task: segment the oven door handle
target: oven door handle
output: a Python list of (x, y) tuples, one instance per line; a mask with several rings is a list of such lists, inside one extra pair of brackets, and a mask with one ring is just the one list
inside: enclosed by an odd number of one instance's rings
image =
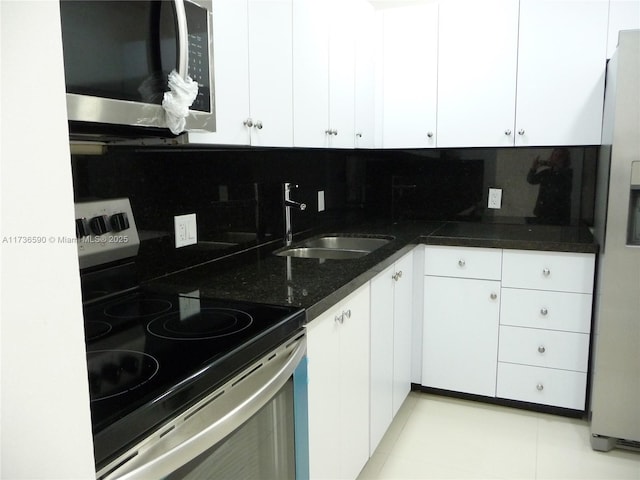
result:
[(273, 398), (291, 377), (306, 353), (306, 339), (304, 335), (274, 352), (276, 357), (268, 356), (234, 379), (185, 412), (179, 417), (136, 447), (101, 470), (97, 475), (98, 480), (116, 479), (125, 480), (157, 478), (163, 478), (189, 462), (215, 445), (248, 420)]

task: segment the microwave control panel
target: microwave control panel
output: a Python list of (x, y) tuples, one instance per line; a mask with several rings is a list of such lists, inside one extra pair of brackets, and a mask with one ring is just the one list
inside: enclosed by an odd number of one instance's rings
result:
[(198, 94), (190, 109), (192, 110), (206, 112), (211, 112), (211, 88), (212, 80), (210, 77), (210, 65), (211, 59), (210, 55), (209, 34), (209, 12), (205, 9), (189, 2), (185, 2), (185, 6), (189, 35), (189, 59), (188, 74), (192, 79), (198, 83)]

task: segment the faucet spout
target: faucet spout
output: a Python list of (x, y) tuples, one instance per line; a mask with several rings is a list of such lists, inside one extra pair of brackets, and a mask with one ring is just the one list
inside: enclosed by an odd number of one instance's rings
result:
[(292, 188), (297, 188), (297, 186), (290, 183), (284, 183), (283, 187), (284, 193), (284, 197), (283, 201), (284, 207), (285, 231), (284, 235), (285, 245), (289, 247), (292, 243), (293, 237), (291, 222), (291, 215), (290, 208), (296, 208), (302, 211), (306, 210), (306, 204), (304, 203), (292, 201), (290, 196)]

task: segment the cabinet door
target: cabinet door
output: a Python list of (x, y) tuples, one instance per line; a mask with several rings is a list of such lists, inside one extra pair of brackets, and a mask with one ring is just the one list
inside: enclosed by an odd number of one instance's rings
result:
[(354, 148), (355, 124), (355, 59), (356, 9), (355, 0), (334, 0), (328, 4), (333, 6), (329, 24), (329, 127), (333, 133), (329, 136), (331, 148)]
[(414, 260), (412, 252), (401, 258), (395, 265), (394, 295), (393, 299), (394, 311), (394, 319), (393, 350), (394, 354), (393, 365), (393, 394), (392, 411), (394, 417), (409, 393), (411, 388), (411, 357), (413, 306), (413, 294)]
[(521, 0), (518, 62), (515, 146), (570, 145), (600, 144), (601, 134), (606, 58), (608, 2), (600, 0), (552, 0), (542, 2), (538, 0)]
[(294, 145), (298, 147), (327, 147), (329, 143), (329, 81), (329, 19), (331, 12), (330, 3), (320, 0), (294, 0), (293, 9), (294, 48), (293, 53), (293, 69), (294, 79), (293, 83), (294, 119)]
[[(346, 314), (340, 330), (340, 369), (333, 374), (340, 377), (341, 432), (340, 439), (340, 479), (355, 479), (369, 459), (369, 400), (370, 384), (369, 380), (370, 364), (370, 326), (370, 291), (368, 283), (346, 301), (341, 311), (350, 312), (350, 316)], [(332, 439), (337, 442), (337, 436)]]
[(369, 400), (370, 386), (369, 377), (370, 355), (369, 338), (370, 290), (368, 284), (352, 294), (345, 300), (309, 325), (307, 343), (308, 369), (309, 457), (310, 479), (355, 479), (369, 458)]
[(392, 265), (376, 276), (371, 282), (371, 371), (370, 375), (371, 385), (371, 412), (370, 453), (373, 454), (384, 434), (391, 423), (393, 414), (394, 336), (394, 281), (393, 276), (396, 268)]
[(383, 85), (382, 132), (383, 148), (420, 148), (436, 146), (437, 59), (438, 25), (438, 4), (427, 4), (401, 8), (389, 9), (384, 12), (383, 17), (382, 81)]
[(424, 317), (422, 385), (430, 387), (487, 396), (495, 397), (498, 335), (500, 281), (495, 281), (426, 276), (424, 287)]
[(330, 310), (327, 314), (313, 321), (307, 331), (308, 385), (309, 451), (309, 466), (311, 479), (326, 479), (339, 478), (340, 467), (338, 462), (341, 447), (338, 436), (341, 428), (340, 405), (340, 343), (339, 338), (340, 326), (334, 319), (337, 311)]
[(437, 142), (438, 148), (465, 147), (514, 146), (513, 132), (515, 116), (518, 24), (518, 0), (446, 0), (440, 2), (439, 23), (438, 86), (438, 121)]
[(251, 144), (258, 146), (278, 146), (289, 147), (293, 145), (292, 54), (292, 0), (249, 0), (249, 53), (250, 99), (251, 116), (254, 123), (251, 133)]
[(243, 123), (250, 116), (249, 93), (249, 66), (248, 57), (249, 53), (248, 36), (248, 7), (247, 0), (216, 0), (213, 4), (214, 40), (215, 51), (214, 60), (215, 108), (216, 112), (216, 132), (188, 132), (189, 141), (195, 143), (235, 144), (246, 145), (250, 144), (250, 128)]
[(373, 148), (375, 139), (374, 123), (375, 115), (375, 63), (376, 15), (374, 7), (365, 0), (360, 0), (357, 5), (355, 75), (355, 148)]

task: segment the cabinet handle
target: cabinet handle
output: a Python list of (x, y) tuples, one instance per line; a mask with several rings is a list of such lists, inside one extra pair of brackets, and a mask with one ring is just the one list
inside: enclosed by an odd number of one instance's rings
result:
[(263, 127), (263, 125), (261, 121), (257, 121), (254, 126), (259, 130), (261, 130)]
[(546, 349), (545, 347), (541, 345), (541, 346), (538, 347), (538, 352), (542, 354), (543, 353), (545, 353)]
[(344, 312), (339, 315), (336, 315), (334, 319), (336, 323), (341, 324), (345, 323), (344, 322)]
[(508, 129), (504, 131), (505, 135), (510, 136), (512, 133), (513, 132), (509, 129)]
[(546, 277), (550, 276), (550, 272), (551, 273), (549, 268), (544, 268), (542, 271), (543, 275)]
[(497, 298), (497, 294), (494, 292), (493, 291), (490, 295), (491, 300), (496, 300)]
[(360, 133), (356, 133), (356, 137), (358, 138), (362, 138), (363, 134), (359, 132)]
[(348, 319), (352, 318), (351, 317), (351, 310), (349, 309), (347, 310), (342, 312), (342, 316), (347, 318)]
[(543, 391), (544, 387), (543, 384), (539, 383), (536, 386), (537, 390), (539, 391)]
[(432, 138), (433, 136), (433, 132), (429, 131), (428, 133), (427, 131), (427, 136), (428, 138)]
[(333, 135), (337, 136), (338, 134), (338, 133), (337, 129), (334, 129), (333, 131)]
[(243, 123), (243, 125), (249, 128), (251, 128), (253, 126), (253, 122), (251, 118), (247, 118)]
[(402, 276), (402, 271), (399, 271), (392, 275), (392, 277), (395, 281), (399, 281), (399, 280)]
[(548, 309), (546, 307), (542, 307), (544, 308), (541, 308), (540, 313), (541, 315), (546, 316), (548, 313)]
[(523, 129), (519, 129), (518, 132), (518, 134), (522, 136), (523, 135), (525, 134), (525, 130)]
[(458, 262), (459, 267), (463, 268), (464, 266), (465, 268), (466, 263), (464, 259), (460, 259)]

